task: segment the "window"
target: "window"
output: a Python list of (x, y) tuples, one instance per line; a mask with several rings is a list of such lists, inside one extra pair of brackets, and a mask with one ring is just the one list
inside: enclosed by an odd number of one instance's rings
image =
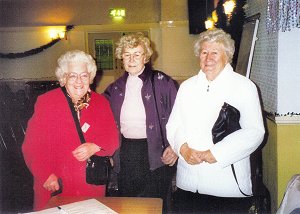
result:
[(95, 42), (95, 50), (96, 62), (98, 70), (112, 70), (113, 68), (113, 40), (101, 39), (96, 39)]

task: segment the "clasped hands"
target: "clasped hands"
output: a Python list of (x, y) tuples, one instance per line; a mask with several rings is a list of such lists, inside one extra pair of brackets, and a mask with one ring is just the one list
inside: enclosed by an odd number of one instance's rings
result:
[(187, 163), (192, 165), (199, 164), (205, 162), (209, 163), (213, 163), (217, 162), (217, 161), (213, 155), (210, 150), (202, 151), (200, 151), (190, 148), (187, 143), (186, 143), (182, 145), (180, 149), (180, 153)]

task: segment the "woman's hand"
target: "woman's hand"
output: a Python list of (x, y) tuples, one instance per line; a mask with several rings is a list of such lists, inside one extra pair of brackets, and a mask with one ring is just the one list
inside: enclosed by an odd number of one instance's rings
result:
[(178, 157), (171, 147), (172, 146), (168, 146), (164, 151), (162, 156), (161, 159), (163, 163), (167, 165), (172, 166), (177, 162), (175, 161), (179, 158)]
[(111, 166), (114, 167), (114, 162), (112, 157), (109, 158)]
[(203, 162), (203, 161), (200, 156), (199, 153), (200, 152), (189, 147), (187, 143), (186, 143), (182, 145), (180, 149), (180, 153), (187, 163), (193, 165), (198, 164)]
[(84, 161), (91, 157), (93, 155), (97, 152), (101, 150), (101, 149), (102, 148), (97, 145), (96, 144), (87, 142), (87, 143), (82, 144), (75, 149), (72, 153), (75, 158), (79, 161)]
[(199, 156), (203, 161), (211, 164), (212, 163), (216, 163), (217, 161), (213, 155), (210, 150), (206, 150), (206, 151), (199, 152)]
[(58, 178), (55, 174), (51, 174), (43, 185), (44, 188), (49, 191), (53, 192), (59, 190), (60, 186), (59, 188)]

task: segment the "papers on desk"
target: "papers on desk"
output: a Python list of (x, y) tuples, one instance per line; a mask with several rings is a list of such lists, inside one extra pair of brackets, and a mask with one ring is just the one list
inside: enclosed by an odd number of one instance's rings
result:
[(34, 212), (28, 213), (26, 214), (118, 214), (115, 211), (103, 204), (95, 199), (90, 199), (82, 201), (59, 206), (59, 207), (52, 208)]

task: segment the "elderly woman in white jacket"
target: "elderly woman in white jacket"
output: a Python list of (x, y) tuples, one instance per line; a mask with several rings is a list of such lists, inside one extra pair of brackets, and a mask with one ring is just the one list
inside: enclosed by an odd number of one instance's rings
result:
[[(167, 136), (170, 144), (179, 157), (177, 168), (176, 184), (178, 188), (177, 194), (179, 213), (199, 212), (242, 213), (247, 211), (251, 205), (252, 186), (251, 181), (250, 154), (256, 150), (261, 143), (265, 133), (262, 116), (261, 107), (256, 86), (248, 79), (233, 71), (230, 64), (234, 53), (234, 42), (229, 35), (219, 28), (201, 33), (194, 47), (195, 55), (199, 57), (200, 63), (200, 70), (198, 74), (183, 82), (178, 92), (172, 112), (167, 125)], [(240, 113), (240, 123), (241, 129), (227, 136), (217, 144), (213, 144), (211, 130), (218, 116), (224, 101), (238, 109)], [(235, 179), (230, 164), (234, 165), (237, 181)]]

